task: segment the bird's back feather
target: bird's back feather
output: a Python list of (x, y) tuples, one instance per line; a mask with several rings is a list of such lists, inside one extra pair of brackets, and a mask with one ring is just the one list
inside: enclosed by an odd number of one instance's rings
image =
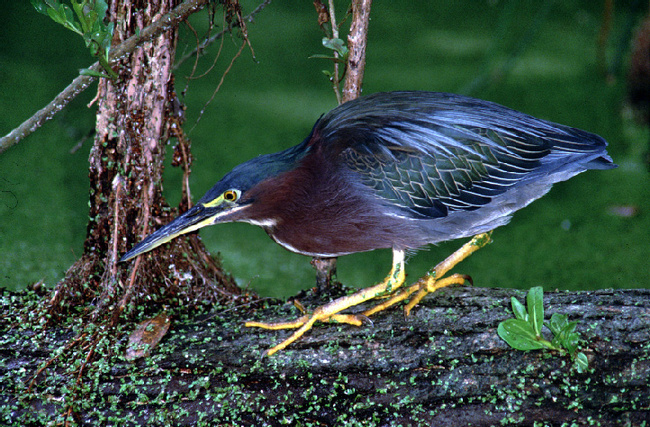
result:
[(315, 126), (312, 143), (321, 144), (323, 150), (342, 159), (349, 170), (357, 174), (364, 185), (373, 190), (376, 195), (405, 215), (417, 219), (430, 219), (447, 217), (458, 211), (473, 211), (501, 200), (504, 205), (513, 205), (503, 217), (524, 206), (547, 191), (553, 183), (567, 179), (587, 169), (606, 169), (615, 167), (605, 150), (606, 142), (601, 137), (581, 130), (535, 118), (494, 103), (458, 95), (430, 92), (392, 92), (373, 94), (344, 104), (328, 113)]

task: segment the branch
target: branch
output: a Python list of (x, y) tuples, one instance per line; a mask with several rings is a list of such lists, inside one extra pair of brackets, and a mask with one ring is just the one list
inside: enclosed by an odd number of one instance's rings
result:
[(352, 6), (353, 12), (352, 25), (348, 37), (348, 45), (349, 51), (347, 76), (343, 92), (343, 102), (344, 102), (360, 97), (365, 66), (365, 57), (370, 11), (372, 0), (354, 0)]
[[(352, 0), (352, 22), (348, 38), (348, 48), (349, 52), (346, 67), (346, 80), (342, 96), (339, 95), (338, 74), (338, 65), (335, 61), (335, 71), (333, 83), (338, 105), (360, 97), (365, 67), (365, 57), (370, 10), (372, 0)], [(332, 277), (336, 276), (336, 258), (315, 258), (311, 261), (317, 272), (317, 285), (319, 289), (326, 285), (331, 283)], [(338, 38), (338, 32), (335, 19), (334, 5), (332, 0), (329, 10), (334, 38)], [(338, 53), (334, 52), (335, 58)]]
[[(331, 23), (332, 33), (332, 39), (339, 39), (339, 33), (338, 26), (336, 20), (336, 14), (335, 9), (334, 0), (329, 0), (329, 18)], [(340, 93), (339, 85), (340, 81), (339, 72), (339, 64), (335, 59), (334, 64), (334, 75), (332, 79), (334, 90), (337, 100), (337, 104), (339, 105), (343, 103), (343, 100)], [(337, 51), (333, 51), (334, 58), (339, 58), (339, 54)]]
[[(201, 56), (205, 53), (206, 48), (216, 41), (222, 38), (224, 34), (230, 32), (234, 26), (238, 26), (239, 24), (230, 25), (218, 33), (213, 35), (199, 44), (196, 48), (186, 54), (176, 61), (174, 68), (175, 70), (188, 59), (195, 56)], [(243, 21), (251, 22), (257, 14), (270, 4), (272, 0), (264, 0), (250, 13), (242, 18)]]
[[(27, 137), (65, 107), (73, 99), (82, 92), (94, 81), (95, 77), (80, 75), (46, 106), (5, 136), (0, 139), (0, 153)], [(204, 7), (208, 0), (190, 0), (181, 4), (172, 11), (162, 17), (151, 25), (142, 30), (139, 34), (133, 36), (111, 50), (110, 59), (110, 64), (115, 65), (118, 60), (134, 51), (139, 45), (156, 37), (166, 31), (178, 25), (192, 14)], [(96, 72), (102, 71), (101, 65), (97, 61), (89, 69)]]

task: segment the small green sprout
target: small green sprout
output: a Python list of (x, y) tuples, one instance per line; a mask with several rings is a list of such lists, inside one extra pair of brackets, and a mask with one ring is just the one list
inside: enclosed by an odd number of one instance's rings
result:
[[(575, 330), (577, 325), (576, 321), (569, 322), (566, 314), (554, 313), (548, 323), (544, 324), (543, 287), (533, 287), (528, 292), (525, 306), (514, 297), (511, 298), (512, 309), (515, 315), (515, 319), (508, 319), (500, 323), (497, 331), (500, 337), (514, 349), (526, 351), (546, 348), (568, 353), (571, 357), (578, 372), (584, 372), (588, 365), (587, 356), (582, 352), (578, 352), (579, 335)], [(550, 342), (542, 336), (542, 326), (546, 326), (553, 333), (553, 338)]]
[(338, 63), (345, 64), (349, 55), (349, 51), (345, 43), (342, 39), (338, 38), (330, 38), (326, 37), (322, 39), (322, 43), (325, 48), (329, 49), (338, 54), (338, 56), (329, 55), (321, 54), (316, 54), (309, 57), (311, 58), (318, 58), (327, 59)]

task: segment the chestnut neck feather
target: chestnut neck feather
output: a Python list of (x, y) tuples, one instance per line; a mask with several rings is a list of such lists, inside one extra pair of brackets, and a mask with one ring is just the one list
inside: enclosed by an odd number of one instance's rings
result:
[(397, 246), (396, 241), (400, 228), (398, 219), (382, 214), (381, 201), (362, 184), (353, 172), (322, 155), (321, 150), (315, 150), (307, 156), (293, 169), (262, 181), (247, 194), (254, 202), (247, 211), (247, 219), (261, 223), (266, 222), (274, 225), (263, 227), (272, 238), (289, 250), (310, 256), (337, 256), (350, 253)]

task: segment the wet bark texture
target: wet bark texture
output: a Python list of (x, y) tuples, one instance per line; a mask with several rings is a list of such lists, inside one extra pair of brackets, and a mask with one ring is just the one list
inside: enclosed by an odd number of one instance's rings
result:
[[(114, 68), (120, 77), (116, 80), (101, 79), (96, 98), (98, 107), (95, 140), (89, 157), (90, 169), (89, 220), (82, 258), (69, 269), (64, 280), (58, 285), (52, 300), (53, 311), (65, 311), (66, 307), (83, 304), (98, 297), (99, 301), (94, 317), (104, 315), (105, 307), (112, 305), (118, 309), (111, 314), (119, 316), (128, 303), (144, 298), (166, 300), (177, 299), (182, 303), (201, 300), (213, 300), (225, 294), (232, 295), (239, 293), (233, 281), (207, 253), (196, 236), (181, 238), (157, 251), (156, 257), (144, 256), (128, 264), (118, 264), (119, 257), (135, 243), (179, 214), (178, 210), (169, 208), (162, 195), (162, 174), (166, 146), (171, 137), (176, 139), (174, 162), (189, 172), (191, 162), (190, 143), (182, 134), (182, 107), (176, 96), (172, 71), (176, 45), (176, 27), (145, 43), (123, 57)], [(143, 2), (128, 0), (109, 1), (108, 17), (115, 25), (113, 45), (117, 45), (160, 18), (177, 4), (178, 0), (158, 0)], [(188, 209), (189, 197), (186, 187), (180, 209)]]
[[(434, 426), (567, 425), (639, 426), (650, 417), (650, 290), (630, 290), (547, 293), (544, 299), (547, 319), (555, 312), (568, 314), (570, 319), (579, 321), (577, 329), (584, 341), (582, 348), (589, 358), (589, 372), (577, 373), (568, 357), (549, 351), (522, 352), (509, 348), (496, 334), (497, 323), (511, 317), (510, 295), (524, 301), (524, 291), (472, 288), (447, 288), (424, 300), (407, 320), (395, 309), (376, 315), (373, 326), (319, 325), (286, 350), (266, 359), (260, 357), (262, 351), (289, 335), (290, 331), (269, 332), (241, 327), (244, 320), (255, 318), (286, 319), (296, 315), (293, 306), (272, 304), (253, 312), (233, 311), (214, 314), (190, 323), (172, 325), (171, 331), (149, 358), (111, 366), (97, 387), (95, 411), (76, 414), (81, 425), (91, 425), (111, 413), (126, 424), (197, 425), (202, 419), (208, 425), (356, 425), (430, 425)], [(21, 366), (29, 371), (49, 356), (47, 346), (65, 343), (65, 331), (53, 343), (37, 348), (26, 338), (12, 361), (0, 367)], [(34, 402), (32, 410), (55, 411), (57, 403), (55, 395), (46, 405)], [(301, 301), (311, 307), (320, 302), (305, 297)]]

